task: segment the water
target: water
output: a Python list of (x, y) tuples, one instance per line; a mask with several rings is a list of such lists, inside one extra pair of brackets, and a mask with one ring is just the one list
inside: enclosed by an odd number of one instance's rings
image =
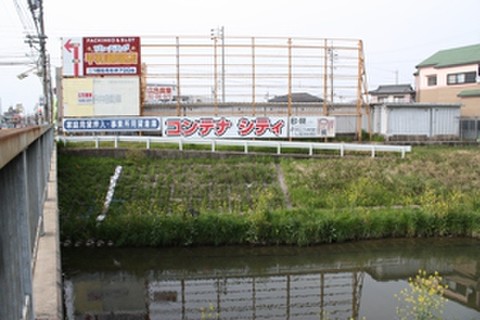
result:
[(449, 286), (445, 296), (448, 300), (443, 319), (480, 319), (480, 239), (447, 239), (381, 240), (303, 248), (295, 247), (277, 247), (247, 248), (242, 247), (145, 249), (91, 248), (65, 248), (62, 252), (66, 319), (215, 319), (216, 314), (221, 319), (365, 319), (396, 319), (395, 309), (399, 304), (394, 295), (408, 286), (407, 279), (415, 275), (420, 267), (430, 272), (437, 271), (443, 276)]

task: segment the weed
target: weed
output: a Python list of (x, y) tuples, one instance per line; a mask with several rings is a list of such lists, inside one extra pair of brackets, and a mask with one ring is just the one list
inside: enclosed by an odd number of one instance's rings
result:
[(436, 272), (430, 275), (424, 270), (419, 270), (415, 277), (408, 280), (409, 287), (400, 291), (400, 293), (395, 295), (400, 304), (396, 310), (397, 316), (402, 320), (406, 319), (425, 320), (441, 319), (445, 304), (447, 300), (443, 295), (448, 286), (442, 284), (443, 278)]

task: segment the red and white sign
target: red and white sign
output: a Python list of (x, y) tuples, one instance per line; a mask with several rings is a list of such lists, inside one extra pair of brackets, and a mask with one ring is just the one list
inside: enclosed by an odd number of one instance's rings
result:
[(256, 137), (263, 137), (267, 138), (280, 137), (285, 137), (287, 132), (285, 119), (281, 118), (265, 117), (173, 117), (173, 118), (163, 118), (163, 135), (167, 137), (204, 138), (236, 138), (241, 137), (245, 138)]
[(83, 38), (66, 38), (62, 40), (62, 47), (63, 69), (63, 76), (68, 77), (81, 77), (84, 75), (83, 70)]
[(62, 39), (63, 77), (103, 76), (134, 75), (141, 75), (141, 69), (140, 37), (87, 37), (79, 38), (66, 38)]
[(103, 75), (141, 75), (140, 37), (87, 37), (83, 38), (84, 62), (84, 74), (92, 76)]

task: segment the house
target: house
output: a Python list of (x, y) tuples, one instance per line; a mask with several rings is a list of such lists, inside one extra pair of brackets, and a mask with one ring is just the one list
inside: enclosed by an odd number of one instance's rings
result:
[(415, 74), (416, 90), (416, 100), (421, 103), (458, 103), (462, 104), (461, 115), (462, 118), (480, 117), (480, 44), (467, 46), (439, 51), (426, 59), (416, 66), (417, 70)]
[(375, 104), (378, 103), (409, 103), (415, 101), (415, 91), (410, 84), (397, 84), (393, 85), (381, 85), (375, 90), (369, 92), (371, 99), (371, 103)]

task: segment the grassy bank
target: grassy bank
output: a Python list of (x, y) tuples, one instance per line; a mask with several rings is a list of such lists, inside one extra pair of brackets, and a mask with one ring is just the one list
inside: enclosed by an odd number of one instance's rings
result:
[[(139, 150), (129, 151), (123, 158), (82, 156), (60, 149), (58, 160), (59, 199), (62, 240), (76, 242), (91, 240), (110, 240), (117, 245), (135, 246), (210, 245), (247, 244), (251, 245), (278, 244), (308, 245), (352, 240), (391, 237), (446, 236), (471, 236), (480, 233), (480, 151), (476, 148), (441, 148), (417, 147), (404, 160), (394, 156), (374, 159), (365, 157), (298, 159), (238, 156), (219, 159), (200, 158), (192, 159), (167, 159), (147, 157)], [(107, 217), (102, 223), (96, 223), (96, 217), (101, 213), (111, 177), (117, 164), (123, 167)]]

